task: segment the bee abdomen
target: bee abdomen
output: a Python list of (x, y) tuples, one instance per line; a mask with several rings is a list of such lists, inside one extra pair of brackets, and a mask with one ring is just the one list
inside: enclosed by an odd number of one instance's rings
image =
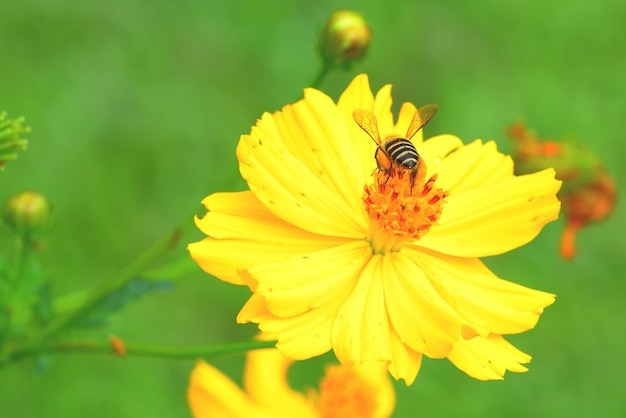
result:
[(414, 145), (409, 140), (402, 138), (389, 139), (385, 144), (386, 152), (390, 159), (399, 165), (407, 169), (413, 169), (418, 163), (419, 156)]

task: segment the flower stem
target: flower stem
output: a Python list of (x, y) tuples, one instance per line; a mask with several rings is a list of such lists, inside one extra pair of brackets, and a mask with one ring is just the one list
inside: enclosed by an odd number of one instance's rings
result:
[(107, 297), (107, 296), (125, 286), (129, 281), (135, 278), (144, 271), (155, 261), (174, 248), (180, 239), (193, 225), (193, 214), (190, 214), (171, 232), (151, 246), (127, 266), (115, 274), (111, 276), (92, 291), (83, 304), (76, 309), (71, 311), (52, 320), (48, 326), (43, 329), (31, 339), (29, 346), (42, 344), (72, 325), (83, 317)]
[(112, 354), (122, 356), (138, 356), (180, 359), (199, 358), (209, 358), (221, 356), (238, 354), (257, 349), (271, 348), (275, 347), (276, 341), (260, 341), (256, 340), (226, 344), (194, 346), (171, 346), (122, 341), (116, 338), (109, 340), (84, 340), (62, 341), (30, 348), (25, 348), (13, 353), (13, 359), (19, 359), (35, 355), (48, 354), (71, 354), (75, 353), (92, 354)]
[(324, 63), (320, 69), (320, 70), (315, 78), (311, 84), (311, 87), (315, 88), (319, 88), (321, 83), (329, 73), (329, 69), (327, 65)]
[[(172, 231), (155, 243), (124, 268), (115, 274), (110, 276), (106, 280), (89, 292), (82, 304), (75, 309), (52, 318), (50, 322), (42, 328), (31, 333), (28, 339), (16, 345), (0, 347), (0, 360), (10, 358), (16, 353), (37, 351), (42, 347), (47, 346), (46, 343), (83, 318), (111, 294), (125, 286), (129, 282), (145, 271), (157, 260), (164, 257), (167, 253), (175, 248), (182, 237), (194, 227), (193, 217), (199, 212), (195, 210), (191, 213), (187, 214)], [(224, 187), (231, 185), (238, 178), (238, 172), (234, 172), (232, 176), (225, 181)]]
[[(31, 245), (30, 234), (27, 232), (19, 234), (16, 244), (16, 248), (13, 268), (6, 278), (5, 288), (8, 294), (5, 300), (12, 301), (23, 279), (23, 272), (28, 259)], [(3, 312), (4, 316), (0, 324), (0, 348), (3, 347), (11, 331), (13, 316), (13, 309), (8, 309), (3, 306), (5, 312)]]

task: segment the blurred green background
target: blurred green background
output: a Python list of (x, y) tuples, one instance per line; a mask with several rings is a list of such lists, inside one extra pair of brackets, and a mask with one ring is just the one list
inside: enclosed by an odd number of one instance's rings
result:
[[(426, 136), (452, 132), (468, 142), (474, 138), (495, 139), (504, 151), (512, 149), (504, 133), (507, 125), (521, 118), (545, 137), (574, 136), (594, 149), (621, 187), (626, 179), (623, 136), (626, 95), (626, 4), (622, 1), (437, 1), (266, 1), (252, 2), (111, 0), (106, 2), (78, 2), (67, 0), (27, 0), (0, 2), (0, 108), (13, 117), (24, 115), (32, 129), (30, 147), (0, 175), (0, 200), (26, 188), (45, 193), (55, 207), (56, 225), (47, 240), (43, 259), (57, 295), (88, 289), (118, 270), (167, 232), (212, 191), (244, 189), (244, 182), (228, 183), (236, 168), (235, 145), (264, 111), (273, 111), (296, 99), (314, 78), (319, 62), (313, 48), (326, 16), (340, 7), (361, 11), (372, 25), (373, 39), (369, 55), (349, 73), (332, 73), (320, 87), (335, 99), (357, 72), (368, 72), (374, 90), (392, 82), (396, 108), (403, 101), (440, 104), (439, 115), (426, 127)], [(569, 263), (559, 259), (557, 249), (563, 220), (553, 223), (529, 246), (485, 261), (501, 277), (558, 294), (557, 303), (547, 310), (535, 330), (510, 339), (534, 357), (527, 374), (508, 374), (503, 382), (473, 381), (446, 361), (426, 360), (414, 385), (397, 384), (397, 417), (531, 417), (626, 417), (623, 378), (626, 374), (625, 295), (626, 228), (623, 205), (618, 205), (612, 219), (583, 231), (578, 238), (579, 256)], [(188, 417), (184, 390), (194, 362), (84, 355), (56, 356), (45, 374), (35, 374), (32, 363), (13, 364), (0, 370), (0, 417)], [(115, 316), (102, 332), (135, 341), (186, 345), (242, 341), (254, 333), (255, 326), (236, 326), (235, 316), (249, 293), (211, 278), (189, 263), (189, 274), (175, 282), (174, 290), (148, 295)], [(315, 385), (322, 364), (333, 359), (327, 356), (294, 366), (290, 377), (297, 388)], [(214, 361), (239, 382), (242, 369), (242, 356)], [(199, 232), (186, 240), (201, 239)]]

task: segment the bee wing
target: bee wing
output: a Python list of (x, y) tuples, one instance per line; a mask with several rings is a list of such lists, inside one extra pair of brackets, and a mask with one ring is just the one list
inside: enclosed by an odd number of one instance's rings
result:
[(377, 125), (377, 121), (376, 117), (373, 112), (367, 110), (361, 109), (357, 109), (353, 111), (353, 117), (357, 124), (374, 140), (377, 145), (379, 145), (381, 141)]
[(406, 139), (410, 139), (426, 124), (430, 121), (437, 111), (438, 107), (436, 104), (428, 104), (418, 109), (415, 113), (407, 131)]

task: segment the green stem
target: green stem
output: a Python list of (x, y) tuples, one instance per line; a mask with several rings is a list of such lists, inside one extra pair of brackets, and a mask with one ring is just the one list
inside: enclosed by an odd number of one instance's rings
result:
[(111, 276), (91, 292), (86, 301), (79, 307), (51, 321), (49, 325), (40, 332), (32, 337), (29, 346), (36, 346), (55, 336), (82, 318), (109, 295), (121, 288), (144, 271), (156, 260), (174, 248), (179, 240), (193, 225), (192, 219), (195, 212), (190, 214), (171, 232), (154, 244), (128, 265), (117, 273)]
[(324, 63), (320, 69), (320, 70), (315, 78), (311, 84), (311, 87), (318, 89), (319, 89), (321, 83), (329, 73), (329, 67)]
[[(77, 308), (53, 318), (45, 327), (31, 334), (30, 338), (17, 346), (0, 349), (0, 359), (10, 357), (17, 352), (26, 352), (35, 350), (80, 320), (88, 313), (96, 307), (112, 293), (120, 289), (147, 269), (157, 260), (176, 247), (180, 238), (193, 228), (194, 224), (192, 220), (197, 211), (195, 210), (183, 218), (183, 219), (174, 230), (158, 241), (145, 251), (137, 258), (119, 272), (111, 276), (90, 292), (85, 301)], [(239, 178), (238, 169), (233, 174), (226, 182), (225, 187)]]
[(13, 277), (14, 283), (19, 282), (22, 278), (24, 273), (24, 269), (27, 264), (33, 242), (30, 232), (24, 232), (20, 237), (19, 241), (18, 241), (15, 259), (15, 264)]
[[(31, 238), (29, 233), (25, 232), (18, 237), (14, 259), (14, 263), (13, 268), (8, 278), (9, 295), (6, 299), (6, 301), (12, 301), (14, 298), (14, 294), (17, 292), (21, 282), (25, 266), (30, 255), (31, 245)], [(12, 317), (13, 309), (6, 309), (5, 316), (0, 324), (0, 348), (4, 346), (5, 341), (10, 333), (12, 325)], [(0, 307), (1, 309), (5, 307)]]
[[(197, 358), (209, 358), (228, 355), (240, 354), (252, 350), (276, 347), (276, 341), (260, 341), (256, 340), (226, 344), (216, 345), (190, 346), (182, 347), (129, 342), (118, 340), (121, 344), (113, 344), (111, 340), (77, 340), (73, 341), (62, 341), (37, 347), (22, 349), (13, 353), (13, 360), (43, 354), (70, 354), (74, 353), (93, 354), (111, 354), (123, 356), (137, 356), (182, 359)], [(123, 351), (119, 349), (123, 346)]]

